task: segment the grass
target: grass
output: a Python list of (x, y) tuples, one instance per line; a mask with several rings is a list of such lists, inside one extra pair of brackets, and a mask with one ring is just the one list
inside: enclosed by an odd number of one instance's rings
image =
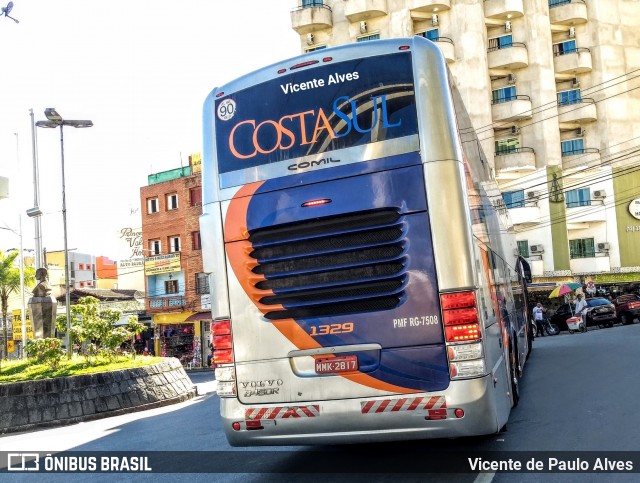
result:
[(98, 357), (93, 359), (90, 364), (84, 357), (74, 355), (72, 360), (63, 359), (58, 368), (54, 369), (45, 364), (36, 364), (35, 359), (19, 360), (4, 360), (0, 362), (0, 383), (8, 383), (88, 374), (141, 367), (161, 362), (166, 359), (160, 357), (138, 356), (134, 359), (127, 356), (122, 356), (114, 360)]

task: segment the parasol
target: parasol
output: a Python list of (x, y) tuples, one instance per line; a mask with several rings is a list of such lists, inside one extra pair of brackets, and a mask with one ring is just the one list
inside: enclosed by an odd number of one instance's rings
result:
[(560, 297), (564, 295), (572, 292), (577, 289), (582, 287), (582, 284), (578, 283), (565, 283), (558, 286), (550, 293), (549, 298), (553, 298)]

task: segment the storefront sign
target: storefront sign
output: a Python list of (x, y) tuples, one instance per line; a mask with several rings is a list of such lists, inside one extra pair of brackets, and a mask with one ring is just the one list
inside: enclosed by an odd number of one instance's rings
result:
[(572, 277), (533, 277), (533, 284), (551, 283), (555, 284), (566, 283), (573, 283), (577, 281)]
[[(17, 309), (12, 311), (13, 321), (12, 327), (13, 333), (13, 340), (22, 340), (22, 327), (21, 310)], [(25, 321), (26, 329), (26, 336), (27, 340), (34, 339), (33, 327), (31, 323), (30, 317), (30, 313), (26, 311)]]
[(144, 262), (145, 274), (147, 276), (180, 271), (181, 270), (180, 259), (180, 253), (173, 253), (175, 254), (160, 255), (152, 257), (147, 257)]
[(623, 282), (629, 282), (640, 281), (640, 272), (632, 272), (628, 273), (619, 273), (599, 274), (595, 275), (594, 279), (596, 283)]
[(136, 259), (143, 256), (142, 247), (142, 228), (135, 228), (127, 227), (121, 229), (119, 233), (121, 239), (125, 244), (128, 249), (129, 253), (129, 257), (121, 257), (123, 258)]
[(201, 168), (202, 162), (201, 155), (200, 153), (196, 153), (189, 156), (191, 166), (192, 170), (192, 173), (196, 173), (201, 172)]
[(144, 266), (144, 260), (143, 256), (138, 258), (134, 258), (126, 260), (119, 261), (117, 262), (118, 270), (121, 271), (129, 269), (134, 269), (138, 270)]
[(209, 294), (204, 294), (202, 295), (201, 296), (201, 308), (210, 310), (211, 308), (211, 295)]

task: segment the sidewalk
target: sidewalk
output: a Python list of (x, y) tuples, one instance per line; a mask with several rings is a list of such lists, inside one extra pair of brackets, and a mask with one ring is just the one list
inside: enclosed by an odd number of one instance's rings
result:
[(198, 397), (199, 396), (217, 392), (217, 382), (215, 378), (214, 368), (195, 368), (186, 370), (185, 371), (192, 383), (196, 388)]
[(196, 388), (197, 394), (199, 396), (205, 395), (211, 393), (217, 393), (217, 380), (212, 381), (203, 382), (197, 383), (193, 383)]

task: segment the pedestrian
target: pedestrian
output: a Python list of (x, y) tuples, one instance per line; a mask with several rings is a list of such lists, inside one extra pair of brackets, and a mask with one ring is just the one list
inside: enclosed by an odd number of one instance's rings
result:
[(580, 294), (577, 294), (577, 299), (575, 307), (575, 312), (576, 316), (580, 315), (582, 318), (585, 329), (586, 327), (586, 313), (587, 303), (582, 293), (578, 293)]
[[(210, 352), (208, 356), (207, 357), (207, 365), (208, 367), (212, 367), (213, 361), (213, 346), (211, 342), (208, 345), (209, 350)], [(214, 367), (215, 369), (215, 364)]]
[(546, 310), (543, 306), (539, 301), (533, 309), (533, 315), (537, 330), (536, 333), (536, 337), (544, 336), (544, 332), (543, 321), (545, 316)]

